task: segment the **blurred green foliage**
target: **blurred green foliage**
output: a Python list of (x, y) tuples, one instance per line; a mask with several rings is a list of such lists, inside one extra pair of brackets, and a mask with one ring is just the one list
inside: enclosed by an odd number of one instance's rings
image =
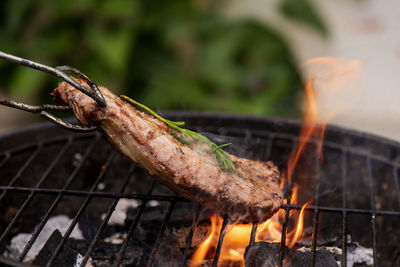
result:
[[(91, 77), (98, 83), (108, 87), (118, 93), (124, 93), (153, 108), (162, 109), (216, 111), (274, 115), (284, 116), (297, 114), (297, 100), (301, 87), (301, 80), (288, 45), (278, 33), (266, 26), (253, 21), (228, 19), (218, 14), (219, 5), (214, 1), (162, 0), (137, 1), (121, 0), (107, 1), (53, 0), (20, 1), (4, 0), (0, 2), (0, 50), (52, 66), (69, 65), (76, 67)], [(52, 102), (48, 94), (59, 80), (45, 74), (6, 62), (0, 62), (0, 88), (6, 89), (12, 98), (35, 98), (41, 102)], [(286, 12), (293, 14), (289, 5)]]
[(295, 0), (297, 1), (289, 0), (281, 0), (280, 11), (288, 18), (299, 22), (309, 26), (321, 34), (322, 36), (327, 37), (329, 32), (327, 27), (324, 21), (312, 4), (309, 0)]

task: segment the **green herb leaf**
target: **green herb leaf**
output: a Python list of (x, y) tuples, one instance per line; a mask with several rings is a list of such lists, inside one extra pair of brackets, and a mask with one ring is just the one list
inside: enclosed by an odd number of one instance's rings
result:
[(231, 159), (227, 153), (223, 149), (232, 143), (223, 144), (218, 146), (206, 137), (194, 131), (182, 128), (180, 127), (185, 125), (185, 122), (180, 121), (176, 122), (168, 120), (162, 117), (146, 106), (124, 95), (121, 95), (121, 98), (132, 104), (137, 106), (145, 110), (158, 119), (165, 123), (172, 130), (172, 136), (176, 139), (182, 143), (186, 145), (191, 145), (195, 142), (201, 142), (209, 146), (211, 150), (215, 155), (219, 163), (222, 170), (226, 170), (231, 169), (236, 173), (237, 173), (236, 169)]

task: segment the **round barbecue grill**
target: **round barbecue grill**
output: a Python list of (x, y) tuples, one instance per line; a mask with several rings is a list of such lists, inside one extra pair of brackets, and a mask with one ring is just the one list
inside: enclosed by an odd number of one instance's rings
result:
[[(194, 238), (201, 222), (207, 221), (211, 212), (178, 196), (162, 185), (157, 183), (147, 172), (118, 153), (107, 143), (100, 133), (72, 133), (49, 124), (43, 124), (14, 132), (0, 138), (0, 263), (11, 266), (102, 266), (186, 266), (196, 246)], [(322, 247), (335, 247), (341, 251), (335, 260), (342, 266), (349, 266), (351, 246), (357, 245), (371, 251), (372, 262), (365, 262), (363, 266), (399, 266), (400, 222), (400, 195), (398, 174), (400, 165), (400, 144), (389, 140), (328, 125), (323, 146), (323, 161), (319, 161), (316, 140), (311, 139), (307, 150), (295, 172), (294, 181), (299, 184), (300, 200), (304, 203), (313, 198), (313, 203), (306, 208), (304, 237), (297, 246), (307, 247), (306, 265), (321, 266)], [(165, 113), (169, 119), (186, 121), (188, 128), (205, 133), (217, 143), (232, 142), (231, 152), (248, 158), (260, 160), (272, 160), (283, 171), (289, 154), (298, 141), (301, 124), (296, 121), (258, 117), (186, 113)], [(36, 255), (32, 253), (38, 245), (40, 236), (51, 220), (61, 215), (68, 219), (63, 234), (55, 230), (47, 236)], [(282, 230), (282, 239), (278, 251), (274, 253), (275, 260), (279, 266), (287, 266), (285, 242), (285, 235), (290, 223), (284, 222)], [(220, 262), (220, 252), (224, 242), (224, 232), (229, 223), (227, 218), (223, 224), (215, 252), (209, 264), (215, 267)], [(292, 212), (301, 208), (301, 204), (283, 206), (287, 220)], [(122, 202), (127, 203), (119, 223), (112, 223)], [(258, 225), (254, 224), (248, 248), (255, 247), (257, 243), (254, 237)], [(254, 258), (262, 258), (261, 252), (246, 261), (246, 266), (255, 266)], [(79, 238), (73, 235), (77, 230), (81, 233)], [(16, 239), (25, 240), (17, 246)], [(173, 237), (179, 231), (179, 238)]]

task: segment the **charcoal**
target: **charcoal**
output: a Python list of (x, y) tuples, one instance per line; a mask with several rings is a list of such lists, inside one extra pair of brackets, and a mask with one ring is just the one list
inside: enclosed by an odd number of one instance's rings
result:
[[(165, 215), (165, 213), (169, 206), (168, 202), (162, 201), (157, 201), (153, 200), (148, 202), (144, 213), (141, 218), (141, 222), (145, 224), (157, 221), (161, 222)], [(193, 219), (193, 215), (196, 209), (196, 204), (190, 203), (179, 203), (174, 210), (174, 216), (170, 220), (170, 225), (190, 225)], [(125, 220), (125, 225), (129, 225), (136, 217), (138, 207), (128, 206), (126, 209), (126, 217), (124, 214)], [(210, 213), (205, 213), (201, 219), (208, 219)]]
[[(210, 232), (210, 224), (208, 223), (199, 223), (196, 227), (196, 229), (193, 234), (191, 242), (191, 248), (196, 248), (200, 246), (202, 242), (206, 239)], [(181, 226), (177, 226), (170, 229), (178, 243), (178, 247), (182, 249), (186, 247), (186, 244), (187, 238), (190, 232), (190, 226), (183, 227)]]
[[(105, 242), (99, 241), (96, 245), (91, 254), (92, 261), (94, 266), (102, 267), (111, 266), (115, 263), (116, 257), (121, 247), (120, 245), (115, 245), (111, 243), (107, 243)], [(122, 266), (144, 266), (147, 261), (147, 255), (150, 251), (145, 249), (140, 245), (135, 242), (126, 249), (122, 261)]]
[[(245, 267), (264, 267), (275, 266), (278, 264), (280, 243), (257, 242), (252, 246), (247, 246), (245, 252), (244, 259), (245, 257)], [(284, 257), (289, 253), (289, 249), (285, 246), (284, 253)]]
[[(322, 226), (320, 226), (317, 237), (318, 245), (325, 246), (340, 245), (341, 239), (341, 229), (337, 229), (337, 228), (333, 226), (338, 224), (337, 220), (336, 222), (333, 220), (337, 219), (337, 216), (333, 215), (328, 219), (320, 219), (320, 221), (323, 221)], [(302, 246), (310, 247), (312, 244), (312, 235), (313, 227), (306, 227), (303, 231), (303, 237), (295, 242)]]
[(50, 258), (54, 249), (60, 241), (62, 237), (60, 232), (57, 230), (55, 230), (45, 244), (42, 249), (36, 257), (32, 264), (40, 266), (45, 266)]
[[(217, 267), (239, 267), (243, 266), (241, 262), (239, 261), (230, 260), (224, 259), (219, 259)], [(192, 264), (190, 260), (187, 261), (187, 265), (186, 266), (206, 267), (212, 267), (213, 265), (214, 260), (212, 259), (206, 259), (196, 264)]]
[[(289, 256), (287, 261), (284, 262), (284, 266), (287, 267), (299, 267), (310, 266), (311, 264), (311, 257), (312, 255), (310, 251), (302, 252), (304, 251), (296, 250), (293, 255)], [(328, 251), (316, 251), (315, 258), (315, 267), (338, 267), (337, 261), (335, 258), (334, 254)]]
[(179, 266), (182, 261), (183, 257), (183, 253), (182, 252), (178, 247), (178, 243), (175, 238), (173, 234), (172, 234), (168, 231), (166, 231), (163, 238), (159, 248), (155, 256), (155, 260), (153, 265), (154, 267), (173, 266)]
[(90, 211), (85, 211), (79, 219), (78, 224), (81, 231), (84, 239), (89, 240), (93, 239), (100, 224), (101, 223), (100, 218), (95, 218)]
[[(42, 266), (46, 266), (52, 255), (55, 249), (60, 242), (62, 238), (60, 231), (54, 230), (52, 234), (43, 247), (33, 262), (33, 265)], [(66, 245), (64, 249), (60, 253), (56, 260), (52, 265), (62, 267), (67, 267), (74, 266), (77, 258), (78, 252), (71, 249)]]

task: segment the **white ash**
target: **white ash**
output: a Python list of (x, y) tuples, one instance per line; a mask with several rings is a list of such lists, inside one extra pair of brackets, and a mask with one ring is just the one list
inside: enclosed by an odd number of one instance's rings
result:
[(110, 236), (105, 238), (104, 240), (106, 243), (110, 243), (113, 244), (118, 245), (123, 243), (127, 235), (126, 233), (116, 233)]
[(103, 191), (105, 188), (106, 187), (104, 183), (99, 183), (97, 186), (97, 188), (98, 190)]
[(73, 155), (72, 166), (77, 167), (78, 167), (81, 162), (83, 157), (81, 153), (76, 153)]
[(156, 207), (160, 205), (159, 201), (155, 200), (151, 200), (148, 202), (148, 206), (151, 207)]
[[(74, 267), (79, 267), (81, 264), (84, 258), (79, 252), (76, 257), (76, 261), (74, 265)], [(90, 256), (86, 264), (85, 263), (85, 267), (94, 267), (93, 262), (91, 257)]]
[(364, 263), (369, 266), (372, 266), (374, 261), (373, 258), (373, 249), (371, 248), (366, 248), (362, 246), (361, 246), (356, 242), (347, 247), (347, 266), (352, 266), (357, 263)]
[[(40, 251), (53, 232), (57, 229), (63, 236), (68, 228), (72, 220), (65, 215), (59, 215), (50, 218), (46, 223), (44, 227), (24, 259), (25, 263), (26, 262), (33, 260)], [(30, 233), (20, 233), (12, 238), (10, 243), (3, 255), (10, 258), (16, 259), (22, 252), (25, 246), (31, 238), (32, 234)], [(83, 235), (79, 228), (78, 223), (74, 228), (70, 236), (71, 237), (77, 239), (84, 239)]]
[[(328, 251), (335, 255), (341, 255), (342, 253), (342, 249), (337, 247), (327, 247), (323, 246), (325, 247), (319, 247), (315, 250), (320, 251)], [(311, 252), (311, 248), (309, 247), (302, 247), (298, 249), (298, 251), (303, 252)]]
[[(113, 225), (124, 225), (125, 219), (126, 219), (126, 215), (128, 208), (137, 208), (140, 204), (141, 202), (137, 200), (133, 199), (127, 199), (121, 198), (118, 202), (114, 211), (111, 216), (109, 222), (108, 220), (108, 224)], [(106, 214), (102, 214), (102, 216), (101, 217), (103, 221), (106, 216)]]
[[(357, 264), (365, 264), (362, 266), (372, 266), (373, 264), (373, 252), (372, 248), (366, 248), (360, 245), (356, 242), (347, 245), (347, 267), (351, 267)], [(318, 250), (316, 251), (328, 251), (337, 256), (341, 256), (342, 254), (342, 249), (337, 247), (320, 247), (316, 249)], [(306, 247), (302, 247), (298, 249), (298, 250), (302, 252), (310, 252), (312, 248)], [(337, 262), (338, 266), (340, 267), (342, 262), (338, 261)]]

